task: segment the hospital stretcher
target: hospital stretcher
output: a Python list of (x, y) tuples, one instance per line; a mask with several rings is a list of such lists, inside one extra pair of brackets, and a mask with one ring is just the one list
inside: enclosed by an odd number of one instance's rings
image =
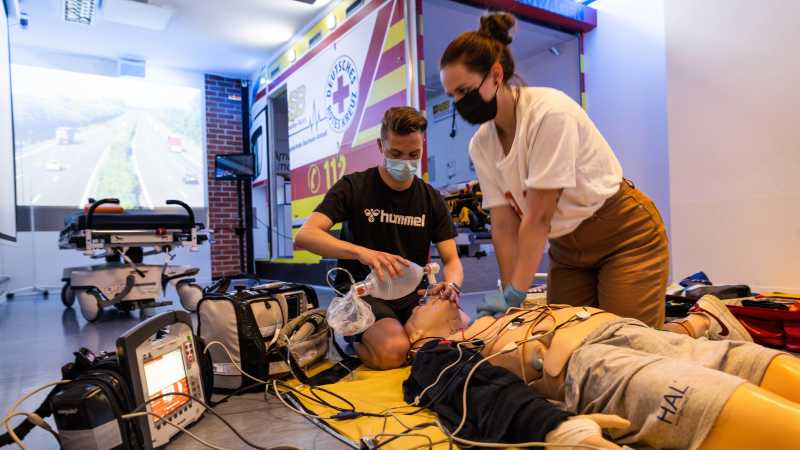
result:
[[(193, 210), (186, 203), (176, 200), (167, 200), (167, 205), (176, 205), (184, 210), (181, 214), (146, 211), (133, 211), (121, 212), (118, 199), (104, 199), (93, 202), (83, 213), (71, 214), (65, 217), (65, 228), (60, 232), (59, 248), (64, 249), (75, 249), (94, 259), (105, 258), (105, 264), (65, 268), (62, 277), (63, 285), (61, 295), (64, 306), (71, 307), (77, 297), (82, 314), (86, 320), (91, 322), (97, 320), (104, 308), (112, 306), (124, 311), (140, 308), (162, 306), (172, 301), (158, 301), (168, 284), (174, 285), (183, 307), (193, 312), (202, 295), (202, 288), (196, 284), (194, 277), (200, 270), (190, 266), (169, 266), (173, 250), (182, 247), (187, 247), (192, 251), (197, 251), (200, 245), (209, 239), (202, 223), (196, 223)], [(165, 254), (164, 265), (143, 264), (144, 255)]]

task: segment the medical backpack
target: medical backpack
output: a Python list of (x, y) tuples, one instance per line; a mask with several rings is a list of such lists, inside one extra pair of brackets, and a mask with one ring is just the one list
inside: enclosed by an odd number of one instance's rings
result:
[[(134, 407), (130, 389), (120, 371), (119, 362), (116, 355), (112, 353), (102, 353), (97, 355), (82, 347), (75, 355), (75, 361), (62, 367), (62, 376), (64, 380), (72, 380), (65, 384), (58, 385), (52, 389), (35, 413), (43, 418), (53, 415), (59, 434), (59, 442), (62, 449), (73, 450), (88, 448), (95, 448), (103, 450), (133, 450), (141, 448), (141, 437), (133, 426), (133, 422), (121, 419), (122, 415), (131, 412)], [(29, 419), (20, 423), (14, 430), (21, 441), (36, 426)], [(13, 443), (11, 437), (7, 434), (0, 436), (0, 447)]]
[[(48, 394), (42, 403), (34, 412), (43, 419), (52, 415), (57, 429), (60, 448), (64, 450), (136, 450), (150, 448), (133, 420), (123, 420), (122, 415), (133, 412), (136, 407), (129, 380), (124, 373), (118, 355), (113, 352), (95, 353), (85, 348), (74, 353), (75, 360), (61, 367), (62, 380), (70, 380), (64, 384), (56, 385)], [(199, 357), (203, 375), (202, 381), (204, 392), (209, 392), (213, 389), (210, 376), (210, 363), (201, 353)], [(23, 440), (36, 425), (29, 418), (13, 428), (19, 439)], [(9, 434), (2, 434), (0, 438), (0, 447), (12, 444), (13, 440)]]
[(271, 377), (286, 375), (296, 369), (305, 367), (323, 358), (327, 353), (331, 334), (325, 318), (325, 311), (318, 309), (319, 304), (315, 291), (306, 285), (277, 282), (248, 287), (240, 286), (234, 291), (227, 291), (227, 283), (216, 284), (206, 291), (197, 306), (198, 327), (197, 334), (206, 344), (213, 368), (214, 388), (220, 391), (238, 390), (259, 383), (241, 372), (246, 373), (260, 380), (266, 380)]

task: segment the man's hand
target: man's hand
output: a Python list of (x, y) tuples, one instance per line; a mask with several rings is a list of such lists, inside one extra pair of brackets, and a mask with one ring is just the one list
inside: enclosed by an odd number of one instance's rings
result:
[(409, 261), (397, 255), (368, 249), (361, 246), (357, 253), (359, 262), (370, 267), (380, 281), (385, 281), (386, 277), (396, 278), (410, 265)]
[[(584, 444), (606, 449), (618, 450), (622, 448), (614, 443), (605, 439), (602, 434), (602, 429), (607, 428), (624, 429), (630, 427), (630, 421), (615, 415), (599, 414), (583, 415), (575, 416), (562, 423), (547, 435), (546, 439), (548, 443), (556, 444), (577, 445)], [(548, 447), (548, 450), (555, 449), (556, 447)], [(581, 447), (572, 447), (576, 450), (581, 449)], [(557, 447), (563, 449), (565, 447)]]
[[(449, 300), (457, 304), (459, 303), (460, 297), (460, 288), (453, 283), (441, 282), (430, 286), (427, 290), (427, 295), (430, 297), (437, 297)], [(421, 289), (417, 291), (418, 295), (422, 296), (426, 294), (426, 289)]]

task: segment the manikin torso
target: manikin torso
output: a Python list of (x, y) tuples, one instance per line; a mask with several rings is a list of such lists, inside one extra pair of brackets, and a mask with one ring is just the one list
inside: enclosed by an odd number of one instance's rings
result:
[[(509, 370), (524, 380), (537, 392), (553, 400), (562, 400), (565, 368), (572, 354), (593, 331), (602, 325), (620, 317), (595, 308), (550, 305), (550, 309), (543, 307), (531, 310), (512, 310), (499, 319), (483, 317), (464, 330), (460, 312), (455, 304), (445, 300), (432, 300), (415, 310), (405, 327), (412, 343), (428, 337), (445, 337), (453, 342), (478, 338), (487, 343), (481, 351), (482, 356), (489, 356), (514, 343), (524, 341), (533, 336), (543, 334), (544, 338), (520, 344), (514, 351), (492, 358), (491, 363)], [(542, 358), (543, 370), (537, 370), (535, 360)], [(578, 319), (577, 314), (588, 318)], [(560, 327), (553, 332), (547, 333), (556, 327)], [(423, 345), (419, 341), (415, 347)]]

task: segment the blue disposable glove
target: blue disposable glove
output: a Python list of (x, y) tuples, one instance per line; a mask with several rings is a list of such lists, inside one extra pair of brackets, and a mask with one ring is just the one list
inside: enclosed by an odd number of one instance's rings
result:
[(477, 308), (477, 314), (475, 319), (488, 316), (493, 316), (499, 313), (504, 313), (509, 307), (509, 306), (504, 297), (499, 291), (494, 291), (484, 295), (484, 301)]
[(474, 320), (487, 316), (493, 316), (500, 313), (504, 313), (510, 306), (519, 307), (526, 298), (527, 293), (518, 290), (509, 283), (504, 290), (502, 296), (499, 291), (494, 291), (489, 293), (484, 296), (484, 302), (477, 307), (477, 314)]
[(520, 307), (522, 303), (525, 299), (528, 293), (516, 289), (510, 282), (505, 288), (503, 292), (503, 296), (507, 304), (514, 307)]

